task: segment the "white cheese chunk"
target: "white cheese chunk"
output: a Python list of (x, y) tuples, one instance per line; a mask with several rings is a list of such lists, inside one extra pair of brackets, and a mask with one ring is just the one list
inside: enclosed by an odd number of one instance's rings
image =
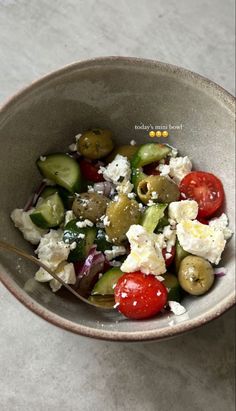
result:
[(39, 243), (42, 236), (47, 233), (48, 230), (45, 230), (38, 227), (33, 223), (30, 217), (30, 214), (34, 211), (34, 207), (28, 211), (24, 211), (23, 209), (17, 209), (13, 210), (11, 214), (11, 218), (14, 223), (15, 227), (17, 227), (22, 233), (25, 239), (31, 243), (35, 245)]
[(177, 236), (180, 244), (184, 250), (190, 253), (204, 258), (208, 260), (212, 263), (218, 264), (221, 258), (221, 255), (225, 247), (226, 241), (225, 241), (223, 232), (221, 230), (217, 230), (207, 225), (201, 223), (196, 220), (193, 221), (189, 220), (184, 220), (177, 224)]
[(170, 309), (174, 314), (178, 316), (179, 315), (181, 315), (185, 313), (186, 311), (185, 307), (183, 306), (179, 303), (175, 301), (169, 301), (168, 304), (170, 308)]
[(158, 276), (166, 272), (165, 261), (162, 254), (162, 249), (164, 246), (164, 239), (162, 234), (150, 234), (140, 225), (131, 225), (127, 233), (127, 237), (130, 243), (131, 251), (126, 259), (121, 266), (121, 270), (125, 272), (129, 272), (140, 271), (146, 274), (152, 274)]
[(64, 226), (65, 225), (67, 225), (67, 223), (76, 218), (72, 210), (67, 210), (65, 214)]
[(117, 154), (114, 160), (105, 167), (100, 167), (99, 173), (103, 175), (104, 179), (113, 183), (117, 185), (123, 181), (125, 181), (130, 180), (131, 174), (131, 169), (130, 164), (127, 158), (121, 155)]
[(177, 158), (171, 157), (170, 159), (169, 166), (170, 170), (169, 174), (178, 185), (182, 179), (188, 174), (191, 172), (192, 168), (192, 164), (190, 160), (187, 156), (183, 157), (175, 157)]
[(228, 228), (228, 218), (225, 213), (222, 213), (220, 217), (219, 218), (215, 218), (209, 221), (209, 226), (216, 230), (220, 230), (223, 231), (224, 236), (225, 240), (226, 240), (230, 239), (233, 234), (233, 232), (232, 230)]
[[(76, 280), (75, 270), (74, 269), (74, 265), (71, 263), (66, 263), (56, 271), (57, 276), (61, 278), (66, 284), (75, 284)], [(39, 282), (49, 282), (53, 292), (57, 291), (61, 288), (62, 284), (51, 276), (47, 271), (42, 268), (40, 268), (35, 274), (35, 279)]]
[(116, 189), (118, 193), (128, 194), (132, 192), (134, 185), (128, 180), (124, 180), (123, 182), (118, 185), (117, 185)]
[(93, 226), (93, 222), (89, 221), (91, 220), (86, 219), (85, 220), (76, 222), (76, 226), (79, 228), (83, 228), (89, 226), (87, 227), (91, 227)]
[(198, 203), (194, 200), (181, 200), (183, 201), (178, 201), (170, 203), (168, 209), (169, 217), (179, 223), (183, 220), (188, 220), (188, 219), (192, 220), (196, 219), (198, 212)]
[(121, 255), (125, 255), (126, 253), (126, 248), (123, 246), (112, 246), (112, 249), (110, 250), (105, 250), (105, 252), (104, 253), (108, 261), (112, 260), (117, 257)]
[(62, 239), (63, 231), (59, 229), (60, 230), (52, 230), (47, 234), (44, 235), (41, 239), (38, 247), (35, 252), (38, 256), (39, 260), (41, 261), (54, 271), (62, 261), (67, 260), (70, 250), (70, 244), (65, 244)]

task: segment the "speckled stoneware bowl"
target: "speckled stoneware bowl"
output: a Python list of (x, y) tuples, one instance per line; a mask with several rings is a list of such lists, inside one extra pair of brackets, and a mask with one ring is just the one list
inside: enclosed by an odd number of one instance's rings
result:
[[(232, 227), (234, 220), (234, 98), (224, 90), (210, 81), (184, 69), (154, 61), (131, 58), (107, 57), (76, 63), (46, 76), (33, 84), (15, 96), (3, 106), (0, 115), (0, 129), (1, 149), (0, 153), (1, 199), (0, 218), (1, 238), (32, 253), (32, 248), (22, 237), (19, 231), (15, 229), (9, 217), (12, 209), (23, 206), (32, 189), (41, 180), (35, 164), (38, 155), (58, 151), (66, 151), (75, 134), (91, 127), (107, 127), (113, 130), (116, 142), (121, 145), (134, 139), (140, 144), (151, 140), (143, 126), (159, 126), (164, 125), (179, 126), (179, 129), (169, 129), (169, 138), (155, 138), (160, 142), (167, 142), (177, 147), (183, 155), (189, 155), (198, 170), (211, 171), (220, 177), (224, 185), (226, 196), (226, 210)], [(195, 328), (219, 316), (235, 303), (234, 238), (232, 238), (225, 251), (221, 264), (228, 268), (227, 275), (218, 279), (209, 293), (201, 297), (187, 298), (183, 303), (187, 309), (187, 315), (177, 317), (170, 314), (161, 315), (147, 321), (130, 321), (115, 312), (105, 312), (85, 305), (64, 292), (53, 294), (47, 284), (36, 283), (33, 278), (36, 267), (32, 264), (1, 252), (0, 276), (3, 283), (20, 301), (37, 314), (54, 324), (78, 334), (108, 340), (131, 341), (154, 340), (172, 337), (181, 333)]]

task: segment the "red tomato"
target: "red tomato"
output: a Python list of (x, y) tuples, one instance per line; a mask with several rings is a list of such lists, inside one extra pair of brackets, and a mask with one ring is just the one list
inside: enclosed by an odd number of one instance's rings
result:
[(197, 172), (192, 172), (185, 176), (181, 182), (179, 187), (183, 198), (189, 198), (193, 199), (197, 201), (199, 206), (199, 210), (198, 217), (208, 217), (214, 214), (221, 206), (224, 200), (224, 193), (223, 186), (220, 180), (214, 175), (206, 172), (196, 171)]
[(98, 173), (98, 171), (100, 167), (99, 165), (96, 165), (84, 159), (82, 159), (79, 163), (81, 171), (81, 172), (86, 179), (93, 182), (99, 182), (104, 181), (103, 175)]
[(116, 304), (118, 304), (118, 310), (127, 317), (133, 319), (142, 319), (151, 317), (158, 313), (165, 305), (167, 301), (167, 288), (153, 275), (146, 275), (141, 272), (126, 273), (121, 277), (119, 279), (114, 289), (115, 299)]
[(175, 256), (175, 247), (173, 246), (170, 251), (171, 252), (167, 252), (166, 248), (163, 248), (162, 253), (165, 260), (166, 267), (169, 267), (173, 261)]
[(197, 216), (197, 220), (201, 223), (207, 225), (208, 225), (208, 220), (205, 219), (201, 217)]

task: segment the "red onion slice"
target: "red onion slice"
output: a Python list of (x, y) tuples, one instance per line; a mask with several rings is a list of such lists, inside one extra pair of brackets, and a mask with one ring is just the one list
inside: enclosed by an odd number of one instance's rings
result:
[(44, 182), (41, 182), (37, 189), (36, 188), (35, 192), (30, 195), (25, 205), (23, 210), (25, 211), (29, 211), (32, 207), (34, 207), (38, 200), (40, 196), (47, 184), (43, 181)]
[(105, 181), (103, 182), (101, 182), (95, 183), (93, 187), (94, 191), (107, 197), (111, 195), (114, 190), (115, 185), (109, 182)]
[(214, 271), (215, 276), (220, 277), (225, 276), (227, 272), (227, 269), (224, 267), (219, 267), (220, 268), (216, 268)]

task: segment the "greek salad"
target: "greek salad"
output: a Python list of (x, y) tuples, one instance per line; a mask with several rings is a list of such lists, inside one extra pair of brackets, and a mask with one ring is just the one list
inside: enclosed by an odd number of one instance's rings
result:
[[(36, 246), (35, 252), (39, 260), (45, 264), (67, 283), (72, 285), (80, 295), (101, 306), (113, 307), (125, 316), (132, 319), (142, 319), (151, 317), (164, 310), (172, 310), (176, 315), (184, 313), (186, 308), (180, 303), (187, 293), (195, 297), (207, 293), (213, 285), (217, 277), (225, 274), (225, 268), (215, 268), (219, 263), (227, 241), (232, 235), (226, 214), (221, 211), (224, 200), (224, 191), (222, 183), (218, 177), (209, 172), (193, 170), (191, 160), (186, 156), (179, 156), (177, 150), (167, 144), (149, 143), (139, 145), (133, 140), (127, 145), (115, 146), (110, 130), (97, 128), (77, 135), (74, 143), (70, 145), (68, 153), (55, 153), (40, 156), (36, 163), (43, 178), (42, 182), (35, 192), (31, 195), (24, 208), (12, 210), (11, 218), (26, 240)], [(40, 282), (48, 282), (53, 292), (57, 292), (62, 285), (41, 267), (35, 274), (35, 279)]]

